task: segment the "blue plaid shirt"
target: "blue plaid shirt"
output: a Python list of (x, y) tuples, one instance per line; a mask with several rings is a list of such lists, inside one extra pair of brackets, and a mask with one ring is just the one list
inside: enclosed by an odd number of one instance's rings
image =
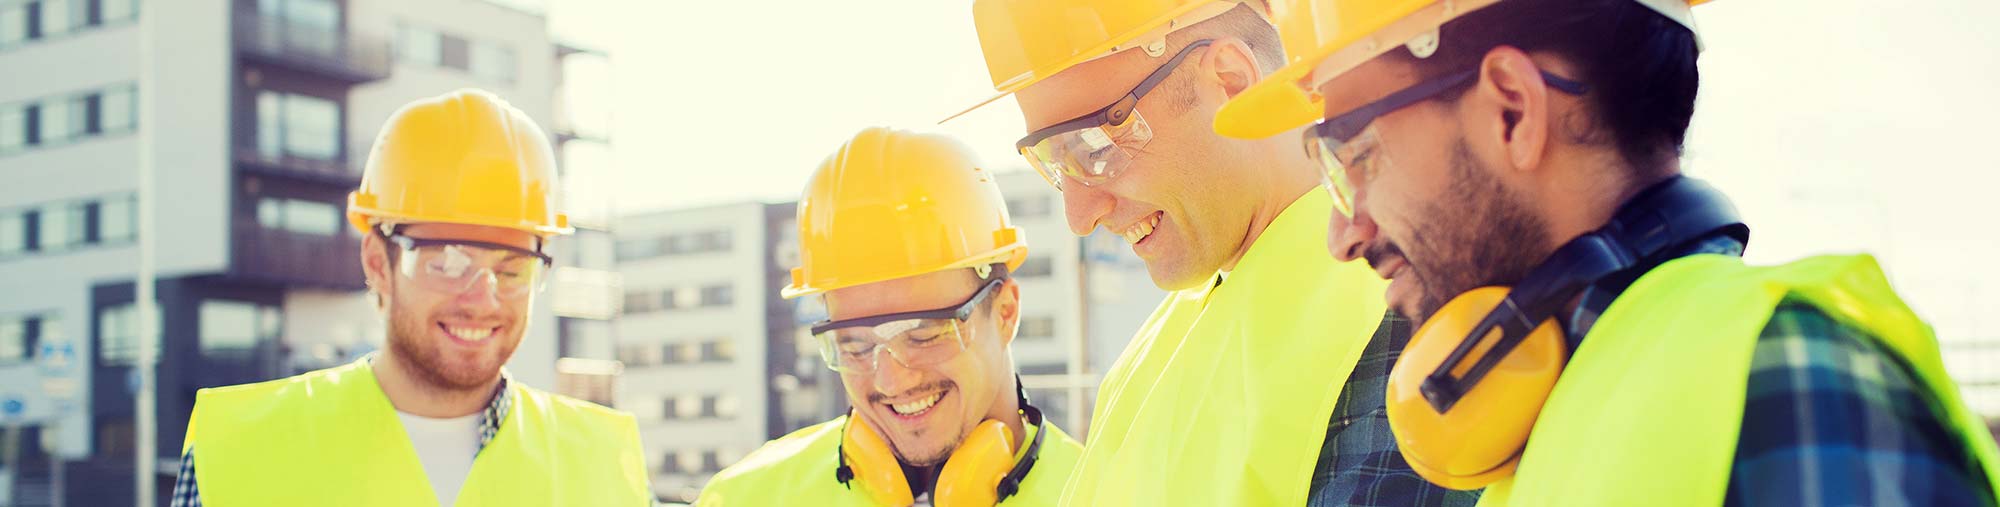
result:
[(1862, 330), (1840, 323), (1809, 303), (1788, 299), (1781, 304), (1758, 338), (1749, 379), (1744, 416), (1725, 503), (1730, 506), (1866, 505), (1989, 506), (1996, 502), (1983, 471), (1941, 418), (1931, 394), (1916, 378), (1911, 367)]
[(1480, 497), (1478, 491), (1455, 491), (1431, 484), (1416, 474), (1405, 461), (1391, 433), (1385, 411), (1386, 384), (1391, 370), (1410, 338), (1412, 329), (1408, 321), (1390, 312), (1370, 340), (1340, 393), (1311, 482), (1307, 505), (1313, 507), (1353, 506), (1358, 507), (1471, 507)]
[[(503, 374), (491, 402), (483, 411), (480, 423), (480, 441), (478, 449), (482, 451), (496, 434), (512, 405), (512, 394), (507, 388), (510, 380)], [(195, 473), (194, 449), (190, 448), (182, 455), (179, 473), (170, 505), (174, 507), (201, 507), (202, 503), (198, 489)]]

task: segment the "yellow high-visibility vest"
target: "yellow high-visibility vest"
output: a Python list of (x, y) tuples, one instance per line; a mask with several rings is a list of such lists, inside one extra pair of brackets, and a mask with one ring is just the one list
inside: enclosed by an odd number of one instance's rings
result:
[(2000, 457), (1982, 421), (1962, 403), (1959, 392), (1943, 369), (1933, 332), (1893, 292), (1873, 258), (1865, 255), (1814, 257), (1775, 267), (1751, 267), (1732, 256), (1700, 255), (1670, 261), (1643, 276), (1609, 306), (1570, 360), (1537, 419), (1515, 475), (1488, 487), (1480, 506), (1721, 505), (1725, 499), (1745, 406), (1747, 382), (1757, 339), (1783, 297), (1798, 296), (1843, 323), (1863, 329), (1910, 366), (1919, 384), (1936, 402), (1940, 419), (1981, 465), (1994, 489), (2000, 490)]
[[(184, 447), (194, 451), (196, 481), (205, 507), (271, 506), (343, 506), (438, 507), (437, 497), (405, 431), (366, 360), (270, 382), (200, 390)], [(512, 406), (493, 438), (478, 455), (454, 504), (460, 506), (650, 506), (652, 498), (634, 417), (623, 412), (510, 383)]]
[(1339, 393), (1386, 312), (1385, 283), (1364, 262), (1335, 262), (1325, 249), (1332, 200), (1316, 189), (1295, 200), (1265, 228), (1222, 283), (1171, 293), (1127, 347), (1102, 382), (1081, 463), (1063, 496), (1063, 505), (1097, 507), (1179, 505), (1303, 505)]

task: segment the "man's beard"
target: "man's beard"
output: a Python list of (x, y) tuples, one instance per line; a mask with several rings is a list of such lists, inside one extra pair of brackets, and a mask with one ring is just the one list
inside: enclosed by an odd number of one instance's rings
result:
[[(433, 325), (430, 320), (390, 304), (390, 323), (387, 340), (388, 345), (395, 355), (418, 381), (435, 389), (450, 391), (464, 391), (484, 388), (498, 376), (500, 369), (519, 343), (497, 333), (486, 340), (502, 340), (496, 358), (489, 364), (471, 364), (446, 357), (441, 348), (427, 333)], [(519, 333), (510, 327), (506, 332)]]
[[(1454, 145), (1447, 197), (1423, 204), (1421, 213), (1414, 217), (1405, 252), (1412, 271), (1418, 278), (1422, 295), (1416, 315), (1405, 316), (1422, 323), (1454, 296), (1482, 286), (1515, 284), (1541, 263), (1549, 251), (1546, 221), (1532, 212), (1525, 199), (1504, 185), (1492, 172), (1480, 168), (1463, 138)], [(1402, 246), (1391, 243), (1382, 248), (1395, 252)]]

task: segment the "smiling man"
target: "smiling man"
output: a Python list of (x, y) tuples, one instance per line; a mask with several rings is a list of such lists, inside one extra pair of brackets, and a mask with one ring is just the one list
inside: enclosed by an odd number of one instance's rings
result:
[(1317, 189), (1322, 173), (1291, 140), (1225, 138), (1210, 129), (1217, 109), (1284, 61), (1276, 30), (1263, 16), (1262, 2), (1187, 0), (979, 0), (972, 11), (988, 69), (997, 92), (1015, 94), (1029, 132), (1015, 144), (1028, 163), (1061, 192), (1070, 229), (1081, 237), (1101, 228), (1122, 236), (1145, 264), (1156, 286), (1172, 291), (1107, 372), (1098, 395), (1083, 461), (1064, 495), (1064, 505), (1255, 505), (1404, 506), (1470, 505), (1477, 494), (1452, 492), (1426, 484), (1405, 464), (1388, 429), (1382, 386), (1401, 352), (1410, 327), (1386, 313), (1380, 279), (1361, 262), (1337, 262), (1323, 255), (1332, 199)]
[[(1901, 300), (1874, 259), (1866, 254), (1822, 255), (1764, 267), (1743, 262), (1750, 232), (1724, 193), (1682, 173), (1682, 149), (1698, 104), (1700, 44), (1691, 0), (1283, 0), (1272, 8), (1293, 61), (1224, 106), (1214, 126), (1225, 135), (1286, 138), (1319, 161), (1338, 204), (1330, 252), (1339, 259), (1366, 258), (1393, 280), (1389, 303), (1422, 324), (1388, 384), (1390, 421), (1408, 461), (1429, 480), (1456, 489), (1486, 488), (1481, 506), (1606, 506), (1993, 505), (2000, 486), (2000, 451), (1946, 374), (1933, 331)], [(1808, 39), (1850, 34), (1790, 33), (1780, 21), (1771, 32)]]
[(548, 277), (547, 241), (571, 231), (566, 218), (551, 208), (556, 173), (548, 136), (525, 115), (486, 91), (463, 90), (409, 104), (392, 115), (371, 152), (359, 188), (350, 195), (348, 218), (365, 236), (360, 254), (367, 281), (386, 320), (387, 348), (352, 364), (270, 382), (200, 390), (189, 427), (173, 505), (222, 507), (283, 505), (480, 506), (640, 506), (652, 503), (633, 416), (511, 382), (502, 368), (523, 338), (533, 300)]
[(905, 506), (925, 502), (944, 507), (1054, 504), (1082, 446), (1043, 417), (1024, 397), (1009, 350), (1020, 322), (1020, 288), (1008, 274), (1024, 261), (1027, 251), (1023, 232), (1012, 225), (996, 183), (961, 143), (942, 136), (873, 128), (862, 131), (819, 166), (798, 206), (800, 262), (783, 294), (787, 298), (822, 296), (830, 317), (811, 329), (827, 366), (839, 373), (852, 409), (848, 415), (780, 437), (712, 478), (698, 501), (701, 506), (821, 505), (830, 506)]

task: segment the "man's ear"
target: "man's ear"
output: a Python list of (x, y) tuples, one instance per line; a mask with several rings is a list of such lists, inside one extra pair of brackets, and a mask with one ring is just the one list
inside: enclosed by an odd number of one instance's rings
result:
[(1018, 282), (1010, 278), (1003, 283), (994, 296), (993, 303), (993, 315), (996, 320), (1000, 330), (1003, 344), (1009, 345), (1018, 334), (1018, 328), (1020, 321), (1019, 290)]
[(360, 254), (366, 285), (373, 296), (378, 309), (386, 306), (386, 299), (391, 287), (391, 273), (386, 249), (387, 241), (380, 234), (371, 232), (364, 235)]
[(1470, 106), (1480, 108), (1472, 113), (1483, 116), (1474, 131), (1481, 130), (1504, 149), (1505, 160), (1510, 170), (1531, 171), (1539, 169), (1546, 151), (1552, 122), (1549, 87), (1541, 74), (1542, 70), (1523, 50), (1509, 46), (1500, 46), (1489, 51), (1479, 63), (1479, 78), (1468, 95)]

